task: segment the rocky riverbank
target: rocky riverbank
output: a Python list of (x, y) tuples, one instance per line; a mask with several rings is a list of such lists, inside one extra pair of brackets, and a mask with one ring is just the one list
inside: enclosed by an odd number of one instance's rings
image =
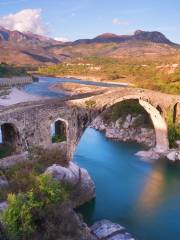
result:
[(95, 119), (91, 125), (91, 127), (96, 129), (96, 130), (105, 132), (105, 136), (110, 139), (125, 142), (132, 141), (145, 145), (148, 149), (149, 150), (141, 151), (140, 151), (135, 154), (144, 160), (153, 161), (162, 158), (166, 159), (172, 162), (180, 161), (180, 141), (177, 141), (176, 144), (177, 148), (169, 149), (168, 151), (164, 152), (160, 152), (155, 148), (156, 140), (155, 132), (152, 126), (144, 125), (143, 122), (144, 122), (143, 117), (141, 114), (133, 115), (129, 114), (125, 116), (127, 117), (121, 117), (119, 118), (115, 121), (107, 121), (104, 115), (101, 115)]
[(104, 131), (107, 138), (126, 142), (129, 141), (134, 141), (138, 143), (143, 144), (150, 148), (154, 147), (155, 145), (155, 132), (153, 128), (152, 127), (143, 125), (143, 117), (141, 114), (133, 115), (129, 114), (124, 118), (120, 117), (115, 121), (106, 121), (102, 115), (96, 118), (93, 122), (91, 126), (97, 130), (102, 131)]
[(95, 236), (97, 240), (136, 240), (131, 236), (133, 235), (129, 234), (125, 228), (118, 224), (110, 222), (109, 220), (102, 220), (98, 222), (97, 222), (92, 226), (91, 227), (91, 231), (93, 235), (94, 236)]
[(23, 102), (36, 101), (38, 101), (44, 99), (48, 99), (48, 97), (43, 97), (29, 94), (25, 92), (14, 87), (11, 91), (6, 94), (9, 94), (1, 97), (0, 98), (0, 106), (8, 106)]
[[(45, 174), (51, 175), (54, 179), (62, 184), (68, 184), (72, 189), (71, 200), (71, 204), (62, 206), (62, 215), (63, 219), (60, 229), (64, 226), (66, 227), (66, 222), (68, 218), (68, 225), (72, 227), (72, 226), (76, 227), (76, 231), (81, 237), (82, 240), (120, 240), (124, 239), (129, 240), (133, 240), (132, 236), (126, 230), (126, 229), (118, 224), (113, 223), (107, 220), (103, 220), (96, 223), (93, 226), (89, 227), (83, 221), (76, 213), (72, 208), (77, 207), (93, 199), (96, 195), (95, 190), (95, 186), (93, 181), (87, 170), (81, 168), (73, 162), (71, 162), (65, 167), (55, 164), (47, 168)], [(1, 190), (7, 187), (9, 183), (5, 177), (0, 177), (0, 190)], [(7, 202), (5, 201), (0, 203), (0, 213), (2, 213), (8, 206)], [(3, 237), (3, 239), (9, 239), (5, 235), (2, 225), (0, 229), (0, 238)], [(65, 235), (62, 239), (66, 240)], [(78, 239), (76, 238), (67, 238), (70, 239)]]
[(101, 92), (107, 89), (107, 87), (101, 87), (92, 85), (88, 85), (76, 83), (56, 83), (51, 85), (50, 85), (49, 89), (56, 92), (62, 92), (70, 96), (74, 96), (75, 95), (91, 93), (92, 94), (96, 93), (100, 91)]

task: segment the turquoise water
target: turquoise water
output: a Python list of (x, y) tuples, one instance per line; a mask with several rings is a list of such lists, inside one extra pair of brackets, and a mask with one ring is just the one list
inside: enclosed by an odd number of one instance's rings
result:
[(164, 161), (159, 161), (153, 164), (142, 161), (134, 155), (138, 150), (142, 150), (142, 146), (132, 143), (122, 143), (109, 140), (105, 138), (103, 133), (98, 132), (93, 129), (88, 128), (82, 138), (77, 148), (74, 159), (79, 165), (86, 168), (94, 179), (96, 186), (96, 199), (85, 205), (79, 209), (88, 224), (91, 224), (98, 220), (107, 219), (119, 223), (127, 228), (129, 232), (133, 234), (138, 240), (180, 240), (180, 168), (178, 165), (170, 164)]
[(56, 92), (50, 89), (49, 88), (51, 84), (68, 82), (75, 83), (83, 84), (88, 85), (93, 85), (101, 87), (127, 87), (127, 84), (118, 84), (98, 82), (87, 81), (83, 80), (75, 79), (59, 78), (53, 77), (39, 77), (39, 81), (37, 82), (35, 82), (25, 85), (23, 88), (24, 91), (30, 94), (41, 96), (46, 96), (54, 98), (62, 98), (66, 96), (67, 95), (61, 92)]

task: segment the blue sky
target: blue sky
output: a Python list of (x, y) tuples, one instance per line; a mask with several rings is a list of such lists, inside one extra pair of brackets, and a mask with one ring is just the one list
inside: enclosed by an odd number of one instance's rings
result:
[[(42, 33), (52, 37), (65, 38), (72, 40), (82, 38), (91, 38), (102, 33), (109, 32), (120, 34), (132, 34), (136, 29), (149, 30), (155, 30), (163, 32), (166, 36), (175, 42), (180, 43), (180, 0), (153, 0), (149, 1), (145, 0), (79, 0), (0, 0), (0, 25), (8, 26), (10, 28), (18, 28), (22, 18), (23, 19), (27, 19), (28, 22), (32, 22), (31, 26), (25, 22), (23, 24), (23, 30), (26, 29), (34, 31), (37, 33)], [(36, 22), (34, 16), (35, 12), (31, 13), (31, 17), (32, 18), (26, 18), (26, 15), (30, 14), (28, 11), (22, 13), (25, 15), (16, 15), (17, 13), (28, 9), (33, 10), (37, 10), (36, 15)], [(34, 30), (39, 28), (39, 31)], [(11, 17), (7, 17), (10, 15), (11, 13)]]

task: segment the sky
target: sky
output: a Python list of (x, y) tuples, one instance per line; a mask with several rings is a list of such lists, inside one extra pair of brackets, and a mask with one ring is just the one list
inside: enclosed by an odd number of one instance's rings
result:
[(0, 0), (0, 25), (12, 30), (18, 30), (24, 32), (30, 31), (34, 33), (41, 34), (61, 40), (74, 40), (84, 38), (92, 38), (102, 33), (131, 34), (136, 30), (159, 31), (163, 33), (171, 40), (177, 43), (180, 43), (180, 0), (97, 0)]

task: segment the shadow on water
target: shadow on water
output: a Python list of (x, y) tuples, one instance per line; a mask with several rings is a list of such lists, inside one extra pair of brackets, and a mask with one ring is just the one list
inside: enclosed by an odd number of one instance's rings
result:
[(116, 222), (124, 226), (139, 240), (171, 240), (173, 235), (173, 240), (180, 240), (180, 234), (180, 163), (170, 163), (165, 160), (160, 160), (153, 164), (141, 160), (133, 154), (144, 148), (138, 144), (117, 142), (106, 139), (103, 133), (98, 132), (93, 129), (87, 129), (78, 146), (74, 158), (77, 163), (88, 170), (95, 182), (96, 186), (96, 199), (84, 205), (77, 210), (82, 213), (86, 222), (90, 225), (99, 220), (106, 219)]

